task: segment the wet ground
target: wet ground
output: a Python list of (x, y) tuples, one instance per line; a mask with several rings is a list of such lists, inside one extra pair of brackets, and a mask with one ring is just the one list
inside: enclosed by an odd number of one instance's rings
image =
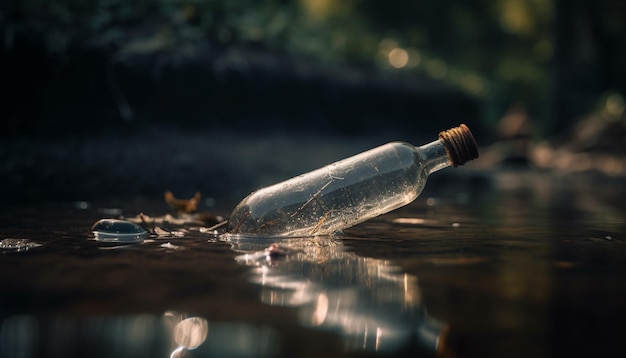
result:
[[(339, 237), (308, 240), (282, 240), (215, 236), (207, 224), (158, 224), (162, 227), (140, 245), (120, 245), (96, 241), (89, 229), (99, 219), (107, 217), (135, 218), (140, 212), (158, 218), (170, 212), (160, 196), (87, 201), (56, 201), (46, 204), (5, 204), (0, 211), (0, 235), (6, 247), (0, 256), (0, 357), (37, 357), (276, 356), (369, 356), (377, 353), (388, 356), (526, 357), (571, 356), (622, 356), (626, 351), (623, 341), (626, 294), (626, 199), (622, 180), (593, 174), (569, 174), (522, 169), (477, 170), (457, 169), (460, 175), (434, 174), (428, 181), (433, 183), (415, 203), (351, 229)], [(230, 203), (207, 201), (199, 209), (227, 216)], [(28, 240), (32, 245), (16, 251), (7, 239)]]

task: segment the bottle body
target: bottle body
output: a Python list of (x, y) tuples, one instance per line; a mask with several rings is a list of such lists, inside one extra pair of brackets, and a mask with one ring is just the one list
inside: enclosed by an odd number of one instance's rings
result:
[(273, 236), (302, 236), (327, 235), (388, 212), (412, 202), (421, 193), (429, 172), (451, 165), (441, 142), (437, 141), (428, 145), (438, 152), (435, 165), (420, 148), (401, 142), (392, 142), (299, 176), (252, 193), (235, 208), (229, 222), (229, 231), (234, 234)]
[(419, 147), (402, 142), (392, 142), (269, 187), (264, 188), (250, 194), (233, 210), (228, 223), (228, 233), (233, 234), (267, 236), (300, 237), (328, 235), (388, 212), (412, 202), (422, 191), (429, 174), (452, 165), (456, 166), (478, 157), (478, 147), (468, 127), (461, 125), (439, 133), (439, 139)]

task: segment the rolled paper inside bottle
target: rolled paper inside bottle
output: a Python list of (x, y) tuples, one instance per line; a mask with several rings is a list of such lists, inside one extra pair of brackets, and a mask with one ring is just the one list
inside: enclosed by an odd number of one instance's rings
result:
[(439, 138), (443, 143), (455, 167), (463, 164), (478, 157), (478, 146), (470, 130), (465, 124), (461, 124), (461, 125), (439, 133)]

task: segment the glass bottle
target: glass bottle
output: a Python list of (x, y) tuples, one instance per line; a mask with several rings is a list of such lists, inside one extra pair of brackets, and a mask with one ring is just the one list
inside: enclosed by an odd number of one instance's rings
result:
[(478, 157), (477, 145), (468, 127), (462, 124), (458, 127), (439, 133), (439, 139), (419, 147), (403, 142), (392, 142), (375, 148), (274, 185), (253, 192), (237, 205), (230, 216), (227, 233), (232, 234), (263, 236), (302, 237), (331, 234), (406, 205), (416, 199), (422, 191), (429, 174), (450, 166), (457, 166)]

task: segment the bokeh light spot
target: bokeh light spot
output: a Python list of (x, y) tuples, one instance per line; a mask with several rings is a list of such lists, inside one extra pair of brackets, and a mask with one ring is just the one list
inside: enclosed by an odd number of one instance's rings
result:
[(606, 101), (605, 108), (608, 113), (612, 115), (619, 116), (623, 114), (626, 106), (625, 104), (624, 97), (619, 93), (613, 93), (607, 97)]
[(393, 67), (398, 68), (402, 68), (406, 66), (409, 62), (409, 56), (408, 52), (404, 49), (400, 48), (394, 48), (389, 52), (388, 57), (389, 62)]

